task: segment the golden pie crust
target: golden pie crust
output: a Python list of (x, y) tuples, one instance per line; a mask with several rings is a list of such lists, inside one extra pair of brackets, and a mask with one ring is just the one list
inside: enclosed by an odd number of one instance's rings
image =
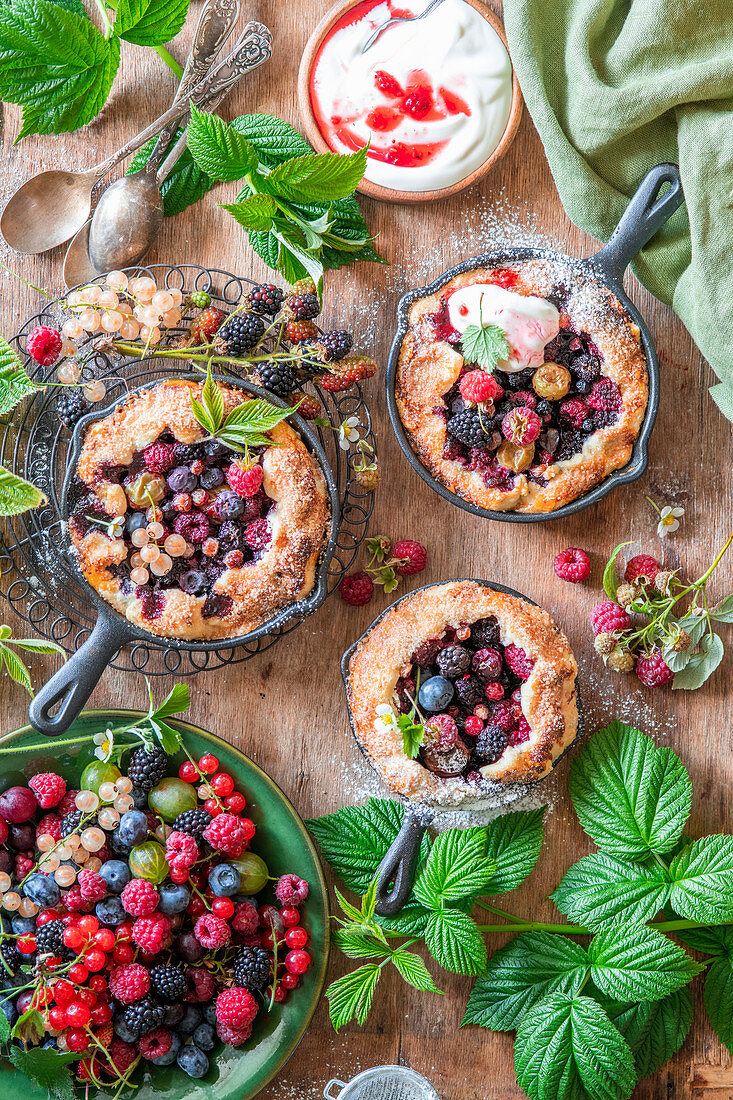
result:
[(470, 579), (431, 586), (399, 600), (368, 632), (349, 660), (347, 691), (355, 735), (390, 791), (415, 801), (438, 805), (457, 805), (487, 797), (478, 784), (468, 783), (463, 777), (443, 779), (428, 771), (418, 759), (410, 759), (404, 751), (400, 734), (375, 722), (380, 704), (394, 705), (396, 683), (420, 643), (442, 635), (446, 628), (472, 623), (487, 616), (495, 616), (499, 624), (502, 644), (514, 643), (536, 660), (531, 675), (521, 686), (522, 711), (532, 730), (528, 741), (506, 748), (499, 760), (480, 769), (482, 776), (496, 788), (530, 784), (548, 775), (559, 756), (574, 742), (579, 727), (576, 686), (577, 664), (567, 639), (546, 611), (529, 602), (494, 590)]
[(548, 482), (544, 486), (529, 479), (524, 473), (515, 475), (511, 490), (487, 487), (479, 470), (470, 471), (454, 460), (443, 457), (446, 440), (446, 420), (434, 411), (443, 405), (444, 395), (455, 385), (465, 363), (461, 353), (438, 336), (428, 317), (438, 311), (446, 292), (484, 280), (498, 268), (478, 268), (451, 279), (434, 294), (415, 300), (408, 313), (409, 325), (401, 346), (396, 379), (396, 401), (399, 414), (413, 447), (424, 466), (451, 491), (474, 504), (489, 510), (542, 513), (553, 511), (583, 495), (629, 461), (648, 402), (648, 375), (639, 330), (616, 297), (602, 284), (582, 268), (542, 258), (509, 265), (520, 276), (513, 292), (546, 297), (560, 284), (571, 285), (570, 299), (563, 309), (569, 315), (572, 329), (589, 334), (601, 354), (601, 373), (618, 384), (623, 403), (615, 424), (599, 429), (587, 438), (581, 452), (541, 469)]
[[(161, 637), (199, 641), (244, 636), (291, 604), (306, 597), (314, 585), (317, 565), (326, 539), (330, 512), (326, 482), (319, 466), (293, 428), (284, 420), (267, 433), (274, 443), (263, 455), (264, 491), (276, 501), (266, 516), (272, 532), (272, 540), (260, 558), (239, 568), (228, 568), (216, 581), (211, 592), (230, 597), (234, 603), (225, 617), (201, 615), (205, 598), (190, 595), (177, 588), (159, 589), (163, 602), (161, 614), (152, 620), (142, 615), (142, 602), (133, 591), (123, 591), (122, 581), (107, 568), (126, 559), (127, 549), (123, 540), (108, 537), (100, 528), (81, 535), (69, 524), (70, 535), (81, 571), (95, 590), (133, 625)], [(104, 465), (129, 466), (135, 455), (167, 431), (184, 444), (195, 444), (207, 437), (191, 410), (190, 393), (201, 399), (202, 384), (185, 381), (167, 381), (140, 392), (87, 430), (77, 465), (77, 476), (114, 516), (118, 513), (119, 485), (103, 478)], [(222, 385), (226, 413), (248, 398), (242, 390)]]

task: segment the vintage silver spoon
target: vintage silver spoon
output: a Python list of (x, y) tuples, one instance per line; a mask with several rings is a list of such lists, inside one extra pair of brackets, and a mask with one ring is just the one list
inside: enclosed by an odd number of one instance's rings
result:
[[(164, 145), (157, 157), (153, 156), (141, 171), (115, 181), (102, 195), (92, 218), (89, 234), (89, 257), (94, 268), (100, 273), (134, 265), (145, 254), (157, 235), (163, 218), (163, 204), (156, 173), (165, 152)], [(237, 45), (228, 58), (213, 70), (186, 98), (198, 105), (205, 102), (214, 94), (224, 95), (243, 75), (257, 67), (271, 56), (271, 33), (262, 23), (249, 22)]]
[(383, 31), (393, 25), (407, 21), (410, 22), (421, 20), (425, 18), (443, 2), (443, 0), (432, 0), (422, 12), (416, 15), (393, 17), (377, 27), (367, 40), (360, 51), (362, 55), (368, 51), (374, 44)]
[[(195, 87), (208, 72), (238, 17), (240, 5), (239, 0), (208, 0), (201, 12), (184, 68), (180, 82), (173, 100), (173, 105)], [(89, 258), (89, 231), (91, 220), (90, 215), (68, 245), (64, 262), (63, 275), (67, 288), (90, 281), (98, 274), (94, 269)], [(175, 124), (171, 124), (162, 131), (152, 153), (158, 160), (167, 147), (175, 130)], [(167, 177), (163, 176), (160, 183)]]

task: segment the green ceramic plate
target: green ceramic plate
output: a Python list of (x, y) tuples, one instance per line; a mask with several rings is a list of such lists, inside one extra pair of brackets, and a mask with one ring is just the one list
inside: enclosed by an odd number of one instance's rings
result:
[[(187, 723), (171, 721), (183, 732), (187, 748), (194, 758), (212, 751), (247, 797), (247, 812), (258, 828), (253, 848), (267, 863), (272, 876), (293, 871), (311, 884), (304, 922), (311, 936), (312, 968), (285, 1003), (275, 1006), (271, 1014), (260, 1011), (250, 1041), (236, 1049), (219, 1044), (211, 1058), (212, 1068), (205, 1079), (194, 1081), (176, 1067), (156, 1068), (146, 1072), (140, 1088), (134, 1093), (136, 1100), (159, 1100), (162, 1093), (170, 1100), (251, 1100), (282, 1068), (302, 1038), (318, 1004), (325, 979), (329, 947), (329, 917), (327, 889), (319, 859), (304, 824), (283, 792), (262, 770), (238, 750), (212, 734)], [(43, 745), (44, 751), (36, 750), (0, 757), (0, 781), (16, 769), (30, 777), (42, 763), (42, 770), (58, 770), (69, 781), (76, 781), (84, 764), (91, 758), (88, 744), (63, 746), (73, 739), (134, 720), (138, 711), (85, 711), (61, 739), (45, 742), (29, 725), (2, 737), (2, 748)], [(47, 1093), (4, 1062), (0, 1062), (0, 1087), (4, 1096), (21, 1096), (25, 1100), (47, 1100)], [(108, 1094), (93, 1089), (89, 1095), (101, 1099)], [(186, 757), (174, 757), (176, 767)]]

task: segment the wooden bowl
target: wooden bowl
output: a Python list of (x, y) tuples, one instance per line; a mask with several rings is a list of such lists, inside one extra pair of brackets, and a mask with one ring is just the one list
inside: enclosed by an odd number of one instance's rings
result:
[[(481, 165), (461, 180), (446, 187), (420, 192), (393, 189), (363, 179), (356, 190), (360, 193), (380, 200), (397, 203), (422, 203), (447, 198), (464, 190), (486, 175), (507, 151), (516, 135), (523, 109), (523, 99), (516, 74), (512, 65), (512, 99), (509, 117), (505, 130), (497, 147)], [(325, 38), (336, 23), (346, 12), (357, 5), (362, 0), (339, 0), (317, 25), (307, 43), (300, 64), (298, 78), (298, 96), (300, 112), (309, 141), (318, 152), (327, 153), (333, 151), (324, 138), (318, 126), (312, 107), (310, 95), (310, 73), (318, 51)], [(465, 0), (492, 26), (508, 49), (503, 24), (497, 15), (480, 0)]]

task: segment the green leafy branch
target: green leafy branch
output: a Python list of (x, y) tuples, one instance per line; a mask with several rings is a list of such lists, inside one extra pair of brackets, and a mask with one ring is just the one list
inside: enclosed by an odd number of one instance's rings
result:
[[(24, 662), (11, 646), (28, 653), (53, 654), (60, 654), (65, 660), (66, 656), (64, 650), (57, 644), (49, 641), (26, 638), (13, 638), (11, 627), (4, 625), (0, 625), (0, 671), (5, 670), (13, 681), (24, 687), (29, 694), (33, 696), (33, 689), (29, 671)], [(0, 468), (0, 486), (2, 486), (2, 468)]]
[(250, 399), (235, 407), (225, 416), (225, 404), (224, 391), (212, 377), (209, 363), (205, 384), (202, 389), (201, 402), (190, 393), (191, 407), (198, 422), (209, 433), (208, 438), (217, 439), (236, 452), (246, 454), (248, 446), (272, 445), (272, 439), (266, 433), (297, 411), (296, 407), (280, 408), (263, 399)]

